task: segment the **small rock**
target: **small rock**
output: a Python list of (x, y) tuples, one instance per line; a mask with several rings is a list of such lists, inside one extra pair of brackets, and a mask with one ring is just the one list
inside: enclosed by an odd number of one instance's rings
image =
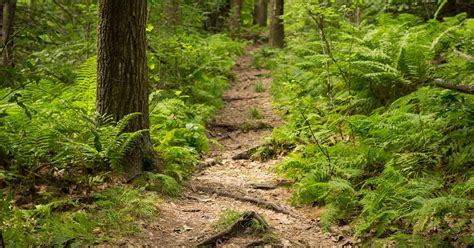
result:
[(345, 238), (341, 235), (335, 235), (337, 236), (333, 236), (331, 239), (332, 241), (337, 242), (341, 241)]
[(183, 227), (173, 229), (173, 232), (176, 232), (181, 234), (182, 233), (187, 232), (193, 230), (192, 228), (186, 225), (181, 226)]
[(292, 245), (290, 241), (285, 239), (282, 239), (281, 242), (282, 246), (285, 247), (291, 247)]

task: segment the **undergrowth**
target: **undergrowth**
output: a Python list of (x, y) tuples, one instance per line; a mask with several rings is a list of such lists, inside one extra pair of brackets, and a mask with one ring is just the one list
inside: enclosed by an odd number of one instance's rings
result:
[[(96, 57), (81, 58), (73, 64), (81, 64), (76, 70), (74, 83), (61, 81), (51, 77), (29, 79), (19, 78), (21, 87), (0, 87), (0, 203), (2, 207), (0, 225), (8, 247), (13, 245), (26, 246), (73, 246), (117, 241), (122, 237), (140, 233), (141, 227), (133, 223), (140, 219), (149, 219), (157, 215), (155, 198), (143, 190), (156, 191), (170, 195), (177, 195), (181, 188), (181, 183), (190, 176), (201, 155), (206, 152), (212, 142), (207, 136), (205, 124), (222, 105), (221, 96), (232, 76), (231, 71), (236, 56), (242, 53), (243, 45), (223, 35), (174, 34), (165, 38), (149, 32), (149, 75), (152, 88), (149, 99), (151, 128), (131, 133), (123, 132), (129, 120), (141, 113), (134, 113), (115, 123), (107, 116), (99, 116), (95, 112)], [(122, 182), (123, 158), (145, 130), (150, 132), (154, 147), (165, 168), (161, 173), (146, 173), (134, 182), (135, 188), (113, 188), (115, 184)], [(85, 204), (74, 197), (93, 199)], [(54, 48), (45, 47), (44, 54), (49, 51)], [(74, 200), (66, 200), (69, 195)]]
[[(468, 54), (474, 54), (474, 46), (471, 38), (474, 31), (474, 21), (463, 14), (440, 21), (423, 22), (416, 16), (405, 14), (394, 16), (386, 14), (377, 17), (375, 23), (364, 22), (356, 25), (336, 16), (328, 17), (324, 31), (331, 44), (332, 56), (325, 52), (320, 32), (311, 24), (303, 26), (297, 25), (299, 20), (313, 21), (308, 17), (293, 20), (297, 27), (287, 41), (287, 46), (282, 52), (266, 47), (254, 53), (254, 66), (271, 68), (274, 80), (272, 90), (277, 106), (285, 115), (286, 125), (274, 130), (270, 146), (274, 150), (291, 148), (291, 152), (278, 167), (279, 173), (295, 182), (292, 203), (325, 206), (321, 224), (326, 228), (334, 224), (351, 226), (355, 237), (360, 238), (364, 244), (385, 244), (395, 241), (400, 245), (407, 244), (452, 245), (469, 246), (474, 244), (472, 225), (474, 202), (473, 198), (474, 130), (474, 96), (430, 86), (436, 78), (455, 84), (472, 85), (472, 63), (456, 54), (456, 50)], [(280, 151), (260, 151), (264, 154), (276, 154)]]
[(116, 241), (128, 235), (137, 233), (141, 228), (134, 220), (139, 219), (147, 219), (152, 222), (158, 215), (157, 205), (160, 201), (156, 194), (144, 192), (143, 189), (119, 187), (100, 192), (96, 192), (85, 198), (68, 198), (56, 199), (46, 204), (40, 204), (28, 209), (10, 206), (11, 200), (2, 195), (0, 202), (0, 218), (3, 235), (7, 247), (22, 247), (41, 246), (47, 244), (51, 246), (61, 246), (78, 247), (84, 244), (97, 244)]

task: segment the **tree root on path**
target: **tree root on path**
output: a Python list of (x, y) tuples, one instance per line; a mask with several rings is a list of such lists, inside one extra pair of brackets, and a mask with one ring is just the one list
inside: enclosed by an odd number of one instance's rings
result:
[(252, 211), (250, 212), (246, 212), (241, 215), (240, 218), (229, 227), (223, 231), (203, 241), (196, 246), (199, 247), (216, 247), (217, 245), (222, 243), (239, 234), (243, 234), (249, 228), (254, 224), (253, 221), (256, 221), (262, 231), (266, 231), (270, 230), (270, 226), (266, 222), (260, 215)]
[(257, 96), (253, 96), (239, 97), (224, 97), (223, 100), (226, 101), (232, 101), (249, 100), (258, 98), (262, 97), (258, 95)]
[(264, 200), (252, 197), (247, 196), (242, 194), (231, 193), (226, 191), (221, 190), (208, 187), (200, 186), (194, 186), (195, 190), (208, 193), (215, 194), (219, 196), (230, 198), (240, 201), (252, 203), (257, 205), (274, 211), (280, 213), (286, 214), (291, 216), (295, 216), (293, 214), (283, 207), (280, 206), (274, 203)]
[(272, 190), (278, 188), (278, 187), (282, 187), (291, 186), (292, 184), (292, 182), (285, 180), (278, 180), (276, 181), (261, 182), (253, 183), (249, 184), (248, 186), (254, 189), (268, 190)]
[(273, 126), (267, 123), (262, 122), (259, 122), (255, 123), (243, 123), (239, 124), (221, 123), (209, 123), (207, 126), (212, 128), (213, 127), (226, 129), (228, 131), (247, 131), (256, 130), (267, 129), (271, 129), (274, 127)]
[(252, 154), (256, 152), (258, 148), (259, 148), (263, 145), (259, 145), (246, 150), (237, 154), (232, 157), (233, 160), (247, 160), (251, 158)]

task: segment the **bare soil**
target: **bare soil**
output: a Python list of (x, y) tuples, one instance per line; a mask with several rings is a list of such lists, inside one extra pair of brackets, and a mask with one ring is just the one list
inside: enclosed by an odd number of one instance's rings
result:
[[(319, 218), (322, 210), (314, 207), (308, 207), (296, 208), (290, 205), (289, 200), (293, 189), (277, 184), (281, 179), (275, 174), (274, 169), (280, 158), (264, 162), (247, 160), (232, 160), (233, 156), (261, 144), (265, 138), (269, 137), (272, 130), (267, 128), (250, 130), (238, 128), (230, 128), (221, 127), (227, 125), (239, 127), (257, 125), (262, 122), (269, 126), (276, 127), (282, 124), (281, 116), (276, 113), (272, 107), (272, 99), (269, 91), (272, 81), (269, 75), (269, 71), (251, 68), (251, 54), (255, 47), (249, 47), (244, 55), (237, 62), (234, 70), (236, 77), (231, 86), (224, 96), (225, 106), (209, 126), (209, 135), (220, 142), (224, 149), (214, 147), (205, 157), (207, 165), (197, 172), (188, 183), (182, 197), (167, 199), (159, 205), (160, 213), (158, 223), (148, 226), (146, 236), (140, 243), (146, 246), (159, 247), (194, 247), (202, 241), (217, 233), (215, 225), (221, 214), (228, 209), (240, 212), (253, 211), (262, 216), (272, 228), (276, 241), (274, 245), (286, 247), (342, 247), (345, 243), (344, 238), (340, 237), (336, 238), (322, 231), (318, 224)], [(262, 238), (257, 236), (244, 233), (221, 244), (217, 247), (243, 247)], [(251, 202), (237, 199), (223, 195), (218, 192), (223, 192), (265, 201), (287, 210), (286, 214)], [(254, 90), (257, 83), (261, 84), (266, 88), (264, 92), (259, 93)], [(257, 119), (249, 113), (253, 110), (261, 113), (261, 118)], [(202, 192), (202, 187), (213, 189), (217, 192)]]

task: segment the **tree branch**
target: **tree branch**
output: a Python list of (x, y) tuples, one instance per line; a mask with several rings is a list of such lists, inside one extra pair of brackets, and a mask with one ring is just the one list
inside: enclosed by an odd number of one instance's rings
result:
[(445, 81), (441, 79), (435, 79), (433, 83), (434, 86), (441, 88), (452, 90), (463, 93), (474, 95), (474, 85), (454, 85), (450, 84)]
[(470, 62), (474, 62), (474, 57), (468, 54), (466, 54), (455, 48), (452, 50), (459, 56), (469, 61)]

